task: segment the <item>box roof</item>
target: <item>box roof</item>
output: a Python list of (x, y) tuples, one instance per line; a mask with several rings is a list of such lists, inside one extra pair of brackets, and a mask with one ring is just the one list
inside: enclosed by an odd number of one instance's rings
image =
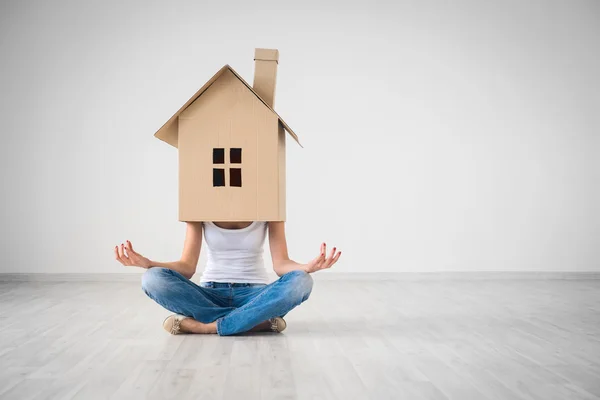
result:
[(178, 137), (177, 122), (177, 117), (209, 88), (225, 71), (229, 70), (271, 111), (276, 115), (285, 129), (296, 142), (302, 147), (297, 136), (285, 121), (276, 113), (274, 109), (265, 102), (241, 76), (230, 66), (226, 64), (189, 99), (157, 132), (153, 135), (156, 137), (177, 148)]

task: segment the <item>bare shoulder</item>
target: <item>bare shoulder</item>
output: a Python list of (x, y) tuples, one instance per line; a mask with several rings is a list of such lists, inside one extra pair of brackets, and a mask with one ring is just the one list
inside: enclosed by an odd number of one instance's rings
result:
[(269, 221), (268, 224), (269, 231), (284, 231), (285, 229), (285, 222), (283, 221)]
[(197, 231), (202, 232), (203, 222), (199, 221), (193, 221), (191, 222), (186, 222), (186, 228), (193, 231)]
[(187, 245), (196, 246), (202, 241), (203, 227), (202, 222), (186, 222), (186, 234), (185, 241)]

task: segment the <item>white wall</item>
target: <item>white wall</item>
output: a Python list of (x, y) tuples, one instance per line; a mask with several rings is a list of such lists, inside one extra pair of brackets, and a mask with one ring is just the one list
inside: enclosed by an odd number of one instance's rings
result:
[(3, 2), (0, 11), (0, 109), (2, 200), (2, 258), (0, 272), (119, 272), (127, 269), (113, 260), (112, 247), (126, 239), (151, 258), (163, 261), (177, 260), (182, 249), (185, 226), (177, 220), (177, 152), (152, 135), (222, 64), (229, 63), (251, 82), (255, 46), (281, 49), (276, 107), (300, 136), (304, 150), (288, 142), (288, 240), (292, 258), (302, 262), (317, 255), (321, 240), (340, 247), (344, 255), (335, 269), (341, 272), (478, 270), (542, 271), (600, 270), (600, 139), (600, 1), (533, 1), (385, 2), (255, 2), (228, 2), (60, 1)]

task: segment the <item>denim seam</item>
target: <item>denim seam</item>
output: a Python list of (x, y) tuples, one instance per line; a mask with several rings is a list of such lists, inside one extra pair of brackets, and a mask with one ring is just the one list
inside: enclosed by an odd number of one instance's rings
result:
[[(268, 290), (263, 290), (260, 294), (252, 299), (251, 302), (254, 302), (263, 297), (267, 291)], [(221, 318), (223, 318), (223, 319), (228, 317), (232, 315), (233, 314), (239, 313), (239, 309), (242, 308), (242, 307), (238, 308), (237, 308), (225, 316)], [(276, 283), (275, 284), (279, 282), (279, 280), (274, 282)], [(274, 285), (270, 287), (274, 287)], [(248, 304), (247, 302), (246, 304)]]

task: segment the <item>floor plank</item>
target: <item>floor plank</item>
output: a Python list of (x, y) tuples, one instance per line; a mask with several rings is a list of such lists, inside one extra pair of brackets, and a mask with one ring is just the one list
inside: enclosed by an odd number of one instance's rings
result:
[(287, 399), (378, 399), (503, 400), (600, 399), (600, 280), (531, 280), (492, 281), (395, 281), (317, 280), (309, 300), (286, 317), (288, 328), (283, 334), (253, 333), (229, 337), (190, 335), (171, 336), (162, 330), (161, 322), (169, 313), (146, 297), (136, 282), (0, 282), (0, 399)]

